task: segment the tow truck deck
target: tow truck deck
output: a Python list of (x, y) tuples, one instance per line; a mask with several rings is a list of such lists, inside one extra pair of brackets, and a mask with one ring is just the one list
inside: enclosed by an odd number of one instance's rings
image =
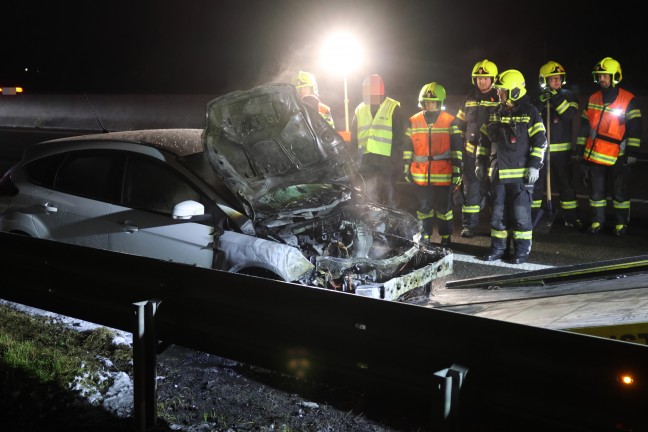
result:
[(427, 306), (466, 314), (556, 330), (564, 330), (648, 345), (648, 254), (599, 262), (557, 267), (527, 272), (451, 281), (433, 291)]

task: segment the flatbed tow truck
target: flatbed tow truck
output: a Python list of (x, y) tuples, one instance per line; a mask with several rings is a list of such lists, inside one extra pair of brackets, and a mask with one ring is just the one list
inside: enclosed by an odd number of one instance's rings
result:
[(428, 307), (453, 311), (471, 315), (557, 330), (563, 330), (648, 345), (648, 254), (599, 262), (554, 267), (526, 272), (449, 281), (443, 287), (432, 291)]

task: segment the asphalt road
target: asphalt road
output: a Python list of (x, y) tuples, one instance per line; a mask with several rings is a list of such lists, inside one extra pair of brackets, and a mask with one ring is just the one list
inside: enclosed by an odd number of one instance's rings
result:
[[(455, 222), (455, 233), (452, 238), (453, 242), (451, 248), (454, 254), (454, 272), (446, 277), (448, 281), (462, 280), (502, 274), (502, 275), (551, 268), (593, 263), (648, 254), (648, 225), (645, 220), (632, 218), (627, 235), (617, 238), (611, 234), (611, 230), (606, 230), (594, 235), (572, 228), (564, 227), (559, 214), (548, 233), (544, 234), (534, 233), (531, 254), (527, 263), (519, 265), (510, 264), (503, 260), (492, 262), (483, 261), (482, 257), (488, 252), (490, 243), (488, 217), (487, 213), (482, 215), (479, 233), (477, 237), (470, 239), (460, 238), (461, 225)], [(432, 240), (438, 242), (438, 237)]]
[[(627, 234), (622, 237), (614, 237), (611, 232), (611, 225), (606, 225), (600, 233), (592, 235), (574, 228), (565, 227), (559, 211), (549, 231), (541, 234), (534, 232), (530, 257), (527, 263), (519, 265), (513, 265), (503, 260), (491, 262), (484, 261), (482, 257), (489, 251), (490, 241), (490, 227), (489, 223), (490, 213), (488, 208), (481, 212), (478, 234), (474, 239), (461, 238), (461, 206), (455, 206), (453, 210), (455, 223), (451, 249), (454, 254), (454, 272), (444, 279), (448, 281), (469, 279), (502, 274), (502, 275), (549, 268), (599, 262), (648, 254), (648, 206), (641, 200), (632, 200), (632, 214)], [(399, 206), (415, 214), (415, 202), (407, 185), (400, 184), (399, 189)], [(579, 207), (584, 223), (588, 223), (589, 205), (586, 196), (579, 194)], [(438, 245), (440, 239), (437, 232), (431, 240)], [(554, 195), (553, 200), (557, 201), (558, 197)]]

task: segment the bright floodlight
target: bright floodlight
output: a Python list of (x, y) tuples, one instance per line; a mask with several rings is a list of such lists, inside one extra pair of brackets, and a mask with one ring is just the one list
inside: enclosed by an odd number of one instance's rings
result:
[(344, 73), (346, 73), (358, 67), (362, 59), (362, 50), (360, 45), (354, 37), (346, 33), (336, 33), (329, 37), (325, 42), (322, 48), (321, 55), (322, 62), (330, 69)]
[(337, 33), (328, 38), (322, 47), (321, 56), (321, 60), (326, 68), (342, 74), (344, 79), (345, 124), (346, 139), (348, 139), (349, 133), (349, 106), (347, 78), (348, 73), (359, 66), (362, 60), (363, 53), (360, 45), (355, 38), (348, 34), (344, 33)]

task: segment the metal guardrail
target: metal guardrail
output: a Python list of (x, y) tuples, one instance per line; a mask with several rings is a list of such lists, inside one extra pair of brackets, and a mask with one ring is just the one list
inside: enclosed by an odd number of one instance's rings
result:
[[(515, 324), (413, 305), (360, 297), (350, 294), (280, 282), (10, 234), (0, 232), (0, 297), (10, 300), (135, 333), (133, 303), (151, 300), (156, 301), (155, 332), (157, 339), (285, 373), (390, 400), (414, 417), (424, 413), (435, 430), (495, 430), (505, 424), (515, 424), (518, 430), (648, 430), (648, 346)], [(633, 384), (625, 384), (620, 380), (623, 373), (633, 376)]]

